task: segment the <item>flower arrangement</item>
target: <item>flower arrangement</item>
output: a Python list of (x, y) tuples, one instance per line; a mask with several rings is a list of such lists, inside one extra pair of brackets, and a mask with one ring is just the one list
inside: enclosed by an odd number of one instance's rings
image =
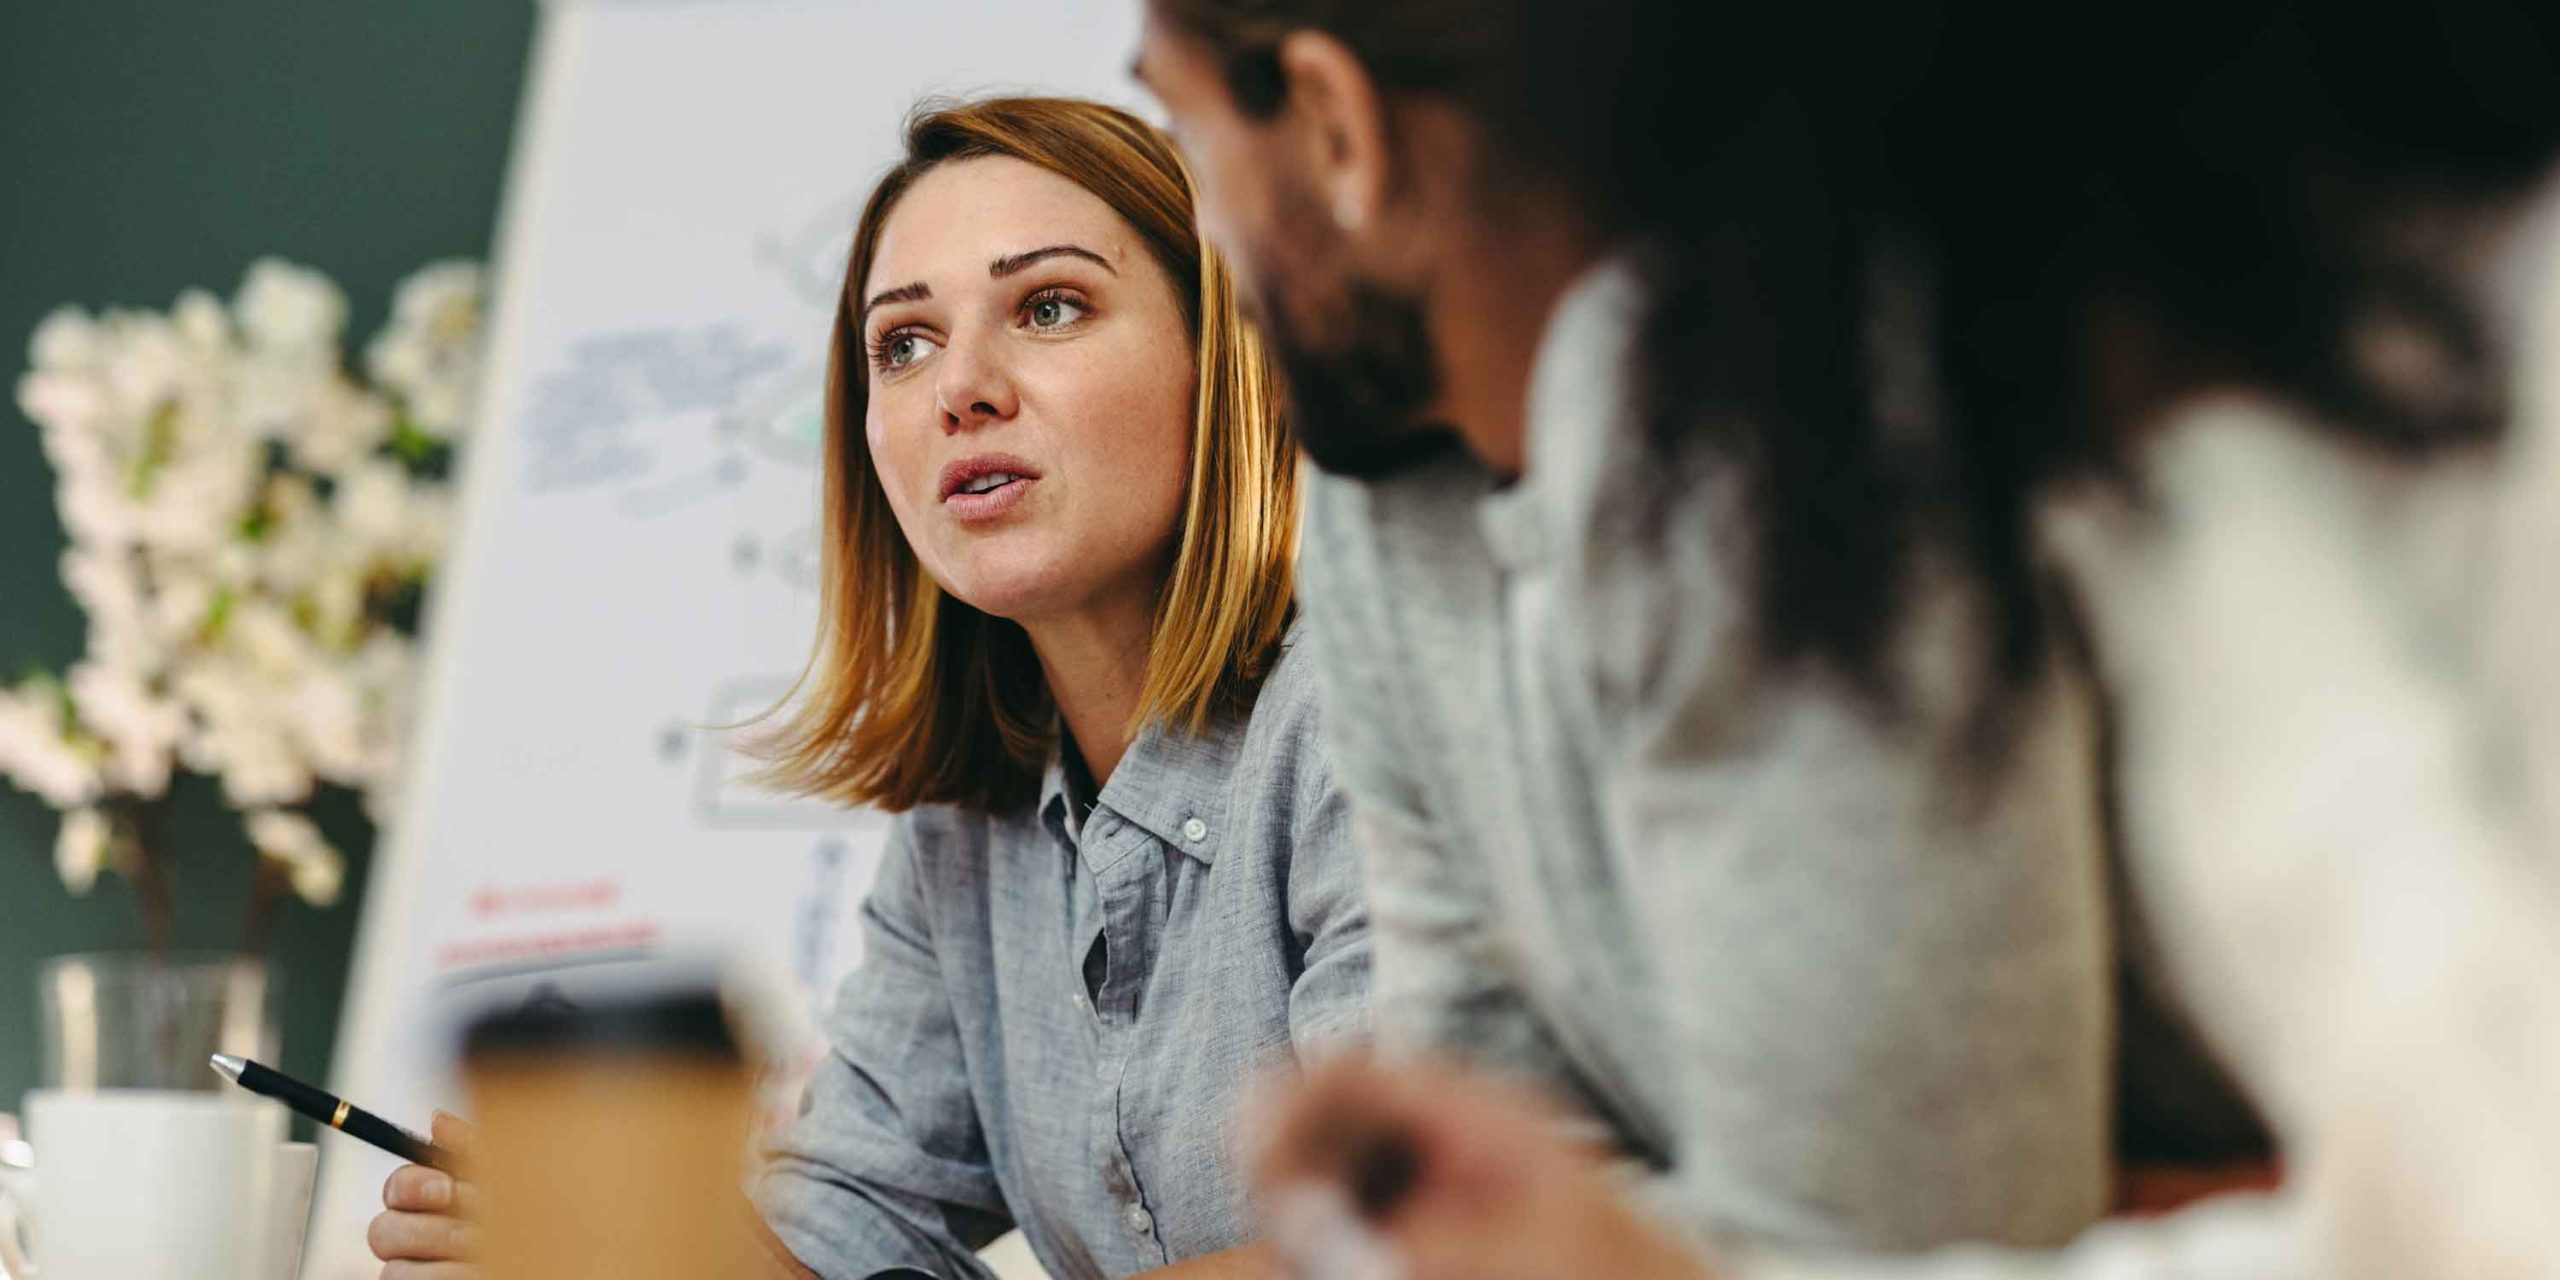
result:
[(345, 864), (305, 811), (322, 783), (359, 791), (377, 822), (396, 784), (414, 699), (416, 601), (446, 542), (450, 461), (478, 384), (484, 279), (474, 263), (430, 264), (399, 285), (389, 321), (363, 352), (364, 381), (344, 368), (345, 295), (321, 273), (276, 260), (253, 264), (229, 306), (202, 290), (184, 293), (167, 312), (57, 310), (36, 329), (17, 401), (40, 430), (68, 543), (60, 574), (87, 617), (87, 652), (63, 671), (37, 670), (0, 690), (0, 773), (62, 813), (54, 850), (61, 880), (76, 894), (110, 870), (133, 883), (153, 950), (171, 945), (165, 815), (172, 773), (182, 769), (216, 777), (258, 855), (243, 948), (257, 952), (286, 893), (325, 908), (339, 896)]

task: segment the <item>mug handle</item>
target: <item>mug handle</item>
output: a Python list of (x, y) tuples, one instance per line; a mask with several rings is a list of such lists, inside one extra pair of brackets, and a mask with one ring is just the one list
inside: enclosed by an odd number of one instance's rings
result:
[[(28, 1259), (26, 1241), (27, 1206), (34, 1193), (34, 1174), (25, 1144), (10, 1136), (0, 1136), (0, 1280), (36, 1280), (37, 1271)], [(12, 1131), (15, 1125), (0, 1125), (0, 1132)]]

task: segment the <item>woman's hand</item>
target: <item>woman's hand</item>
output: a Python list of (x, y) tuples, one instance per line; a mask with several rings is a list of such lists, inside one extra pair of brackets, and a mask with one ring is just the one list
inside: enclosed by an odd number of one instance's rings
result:
[(1319, 1067), (1276, 1098), (1246, 1162), (1265, 1233), (1292, 1273), (1306, 1280), (1562, 1280), (1598, 1276), (1638, 1280), (1703, 1280), (1706, 1266), (1627, 1207), (1592, 1148), (1570, 1141), (1555, 1110), (1528, 1093), (1449, 1069), (1393, 1069), (1345, 1058)]
[[(381, 1280), (478, 1280), (482, 1273), (476, 1264), (481, 1246), (478, 1187), (427, 1165), (407, 1165), (394, 1172), (384, 1187), (385, 1212), (373, 1219), (366, 1236), (374, 1255), (385, 1263)], [(446, 1149), (467, 1158), (473, 1141), (471, 1126), (458, 1118), (439, 1111), (432, 1120), (432, 1140)]]

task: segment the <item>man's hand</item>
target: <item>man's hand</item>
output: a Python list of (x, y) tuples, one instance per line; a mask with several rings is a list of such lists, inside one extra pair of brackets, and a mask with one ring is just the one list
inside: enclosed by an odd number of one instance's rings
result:
[[(385, 1263), (381, 1280), (478, 1280), (482, 1274), (476, 1264), (481, 1249), (478, 1186), (431, 1167), (410, 1164), (394, 1172), (384, 1187), (384, 1211), (369, 1226), (367, 1238), (374, 1255)], [(432, 1120), (433, 1141), (467, 1160), (474, 1140), (469, 1124), (439, 1111)]]
[(1592, 1148), (1569, 1140), (1558, 1112), (1531, 1094), (1450, 1069), (1392, 1069), (1359, 1059), (1338, 1059), (1316, 1069), (1272, 1102), (1245, 1162), (1267, 1237), (1293, 1274), (1308, 1280), (1560, 1280), (1597, 1276), (1642, 1280), (1703, 1280), (1708, 1270), (1680, 1245), (1637, 1216), (1621, 1199)]

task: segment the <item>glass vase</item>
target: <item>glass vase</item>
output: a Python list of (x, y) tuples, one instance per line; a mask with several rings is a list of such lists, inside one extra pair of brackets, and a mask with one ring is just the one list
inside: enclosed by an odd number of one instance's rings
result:
[(238, 954), (117, 952), (58, 956), (43, 963), (38, 972), (45, 1047), (42, 1080), (45, 1088), (74, 1092), (126, 1089), (198, 1091), (232, 1087), (208, 1066), (210, 1055), (224, 1052), (273, 1064), (278, 1046), (274, 982), (263, 959)]

